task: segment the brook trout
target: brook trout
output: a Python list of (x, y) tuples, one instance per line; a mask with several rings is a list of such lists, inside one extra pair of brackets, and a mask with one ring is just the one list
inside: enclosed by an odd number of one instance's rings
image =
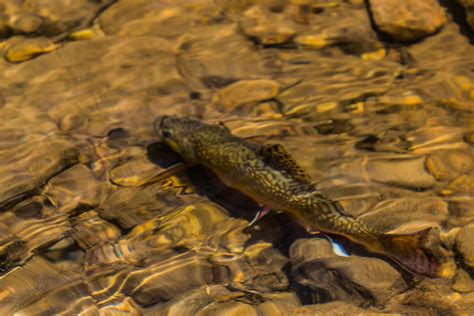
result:
[(212, 170), (220, 179), (226, 185), (240, 191), (257, 202), (276, 211), (288, 213), (309, 230), (344, 236), (365, 247), (369, 251), (386, 255), (413, 272), (432, 277), (437, 277), (438, 262), (435, 257), (422, 246), (424, 238), (430, 229), (408, 235), (383, 234), (368, 226), (358, 219), (347, 213), (338, 202), (327, 199), (311, 184), (310, 178), (281, 145), (264, 145), (234, 136), (224, 125), (210, 125), (196, 119), (170, 116), (162, 116), (157, 119), (154, 127), (161, 140), (180, 155), (188, 165), (202, 165)]

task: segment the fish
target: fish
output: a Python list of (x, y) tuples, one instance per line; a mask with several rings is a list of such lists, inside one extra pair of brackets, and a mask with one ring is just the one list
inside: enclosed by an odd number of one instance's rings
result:
[(223, 124), (208, 124), (195, 118), (172, 116), (159, 116), (154, 123), (154, 129), (159, 139), (179, 155), (188, 166), (200, 165), (211, 169), (224, 184), (243, 193), (268, 209), (289, 214), (310, 232), (343, 236), (365, 248), (370, 252), (385, 255), (409, 271), (429, 277), (438, 277), (439, 261), (423, 244), (431, 228), (411, 234), (388, 234), (380, 232), (345, 211), (340, 203), (327, 198), (313, 185), (309, 176), (281, 144), (263, 144), (236, 136)]

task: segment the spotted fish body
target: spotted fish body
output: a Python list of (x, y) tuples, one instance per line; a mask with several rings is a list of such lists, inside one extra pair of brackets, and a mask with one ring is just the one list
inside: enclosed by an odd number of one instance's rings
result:
[(343, 210), (339, 203), (327, 199), (312, 186), (306, 173), (297, 165), (289, 154), (279, 145), (266, 146), (243, 139), (231, 134), (227, 128), (221, 125), (209, 125), (194, 119), (166, 116), (156, 119), (155, 130), (169, 146), (182, 156), (187, 163), (204, 165), (214, 171), (225, 184), (242, 192), (257, 202), (278, 211), (289, 213), (309, 230), (342, 235), (365, 246), (368, 250), (389, 255), (394, 259), (413, 271), (418, 273), (432, 276), (436, 267), (425, 252), (417, 247), (427, 232), (411, 235), (384, 235), (369, 227)]

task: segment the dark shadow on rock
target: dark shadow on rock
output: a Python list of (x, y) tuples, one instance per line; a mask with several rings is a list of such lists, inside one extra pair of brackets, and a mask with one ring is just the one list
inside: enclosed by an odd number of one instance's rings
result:
[(468, 38), (471, 45), (474, 45), (474, 31), (470, 27), (467, 22), (466, 15), (466, 11), (461, 4), (455, 1), (449, 0), (439, 0), (439, 2), (446, 10), (452, 17), (454, 22), (459, 26), (461, 34)]

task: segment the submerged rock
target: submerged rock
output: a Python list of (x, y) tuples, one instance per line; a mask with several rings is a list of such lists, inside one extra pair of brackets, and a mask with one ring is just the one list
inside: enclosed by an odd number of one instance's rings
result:
[(239, 23), (240, 28), (243, 33), (251, 38), (255, 39), (260, 43), (264, 45), (271, 45), (282, 44), (288, 41), (292, 36), (296, 34), (296, 27), (288, 17), (280, 13), (273, 13), (270, 11), (258, 6), (254, 6), (243, 13)]
[(23, 34), (24, 33), (35, 33), (39, 31), (44, 22), (42, 17), (37, 15), (26, 13), (20, 13), (22, 14), (15, 15), (10, 18), (10, 23), (12, 31), (15, 33)]
[(42, 37), (36, 38), (24, 38), (13, 41), (11, 41), (11, 44), (6, 44), (8, 45), (5, 53), (5, 59), (10, 62), (22, 62), (33, 58), (42, 54), (47, 53), (53, 51), (58, 48), (58, 45), (54, 43), (50, 40), (46, 38)]
[(470, 267), (474, 268), (474, 241), (472, 237), (474, 234), (474, 225), (468, 225), (461, 229), (459, 233), (456, 238), (456, 247), (459, 252), (463, 258), (464, 262)]
[(362, 216), (361, 219), (372, 227), (375, 227), (382, 231), (403, 230), (410, 232), (418, 231), (422, 229), (439, 225), (448, 219), (448, 204), (440, 198), (407, 198), (389, 199), (381, 202)]
[(434, 152), (427, 157), (426, 162), (426, 166), (430, 173), (434, 175), (436, 179), (440, 180), (453, 179), (459, 176), (472, 170), (474, 166), (473, 154), (474, 152), (471, 150), (461, 150), (457, 151), (451, 150), (449, 151), (442, 151)]
[(276, 81), (260, 79), (261, 80), (243, 80), (232, 84), (218, 91), (215, 100), (218, 105), (223, 107), (223, 110), (231, 110), (243, 105), (271, 99), (277, 95), (279, 91), (279, 85)]
[(407, 289), (407, 285), (398, 271), (393, 268), (386, 262), (379, 259), (356, 257), (338, 257), (334, 256), (325, 258), (303, 262), (297, 265), (292, 269), (296, 280), (306, 291), (312, 294), (305, 294), (309, 296), (312, 303), (322, 303), (339, 300), (344, 301), (349, 301), (355, 304), (363, 305), (370, 304), (383, 304), (395, 295)]
[(372, 13), (375, 24), (379, 30), (400, 41), (412, 41), (417, 40), (432, 34), (440, 28), (447, 22), (445, 14), (442, 8), (436, 0), (406, 0), (402, 1), (394, 0), (370, 0), (370, 9)]
[(425, 171), (425, 157), (415, 157), (414, 158), (400, 159), (378, 159), (367, 162), (367, 170), (368, 176), (374, 181), (392, 185), (406, 187), (412, 189), (425, 189), (433, 187), (436, 183), (435, 178)]

